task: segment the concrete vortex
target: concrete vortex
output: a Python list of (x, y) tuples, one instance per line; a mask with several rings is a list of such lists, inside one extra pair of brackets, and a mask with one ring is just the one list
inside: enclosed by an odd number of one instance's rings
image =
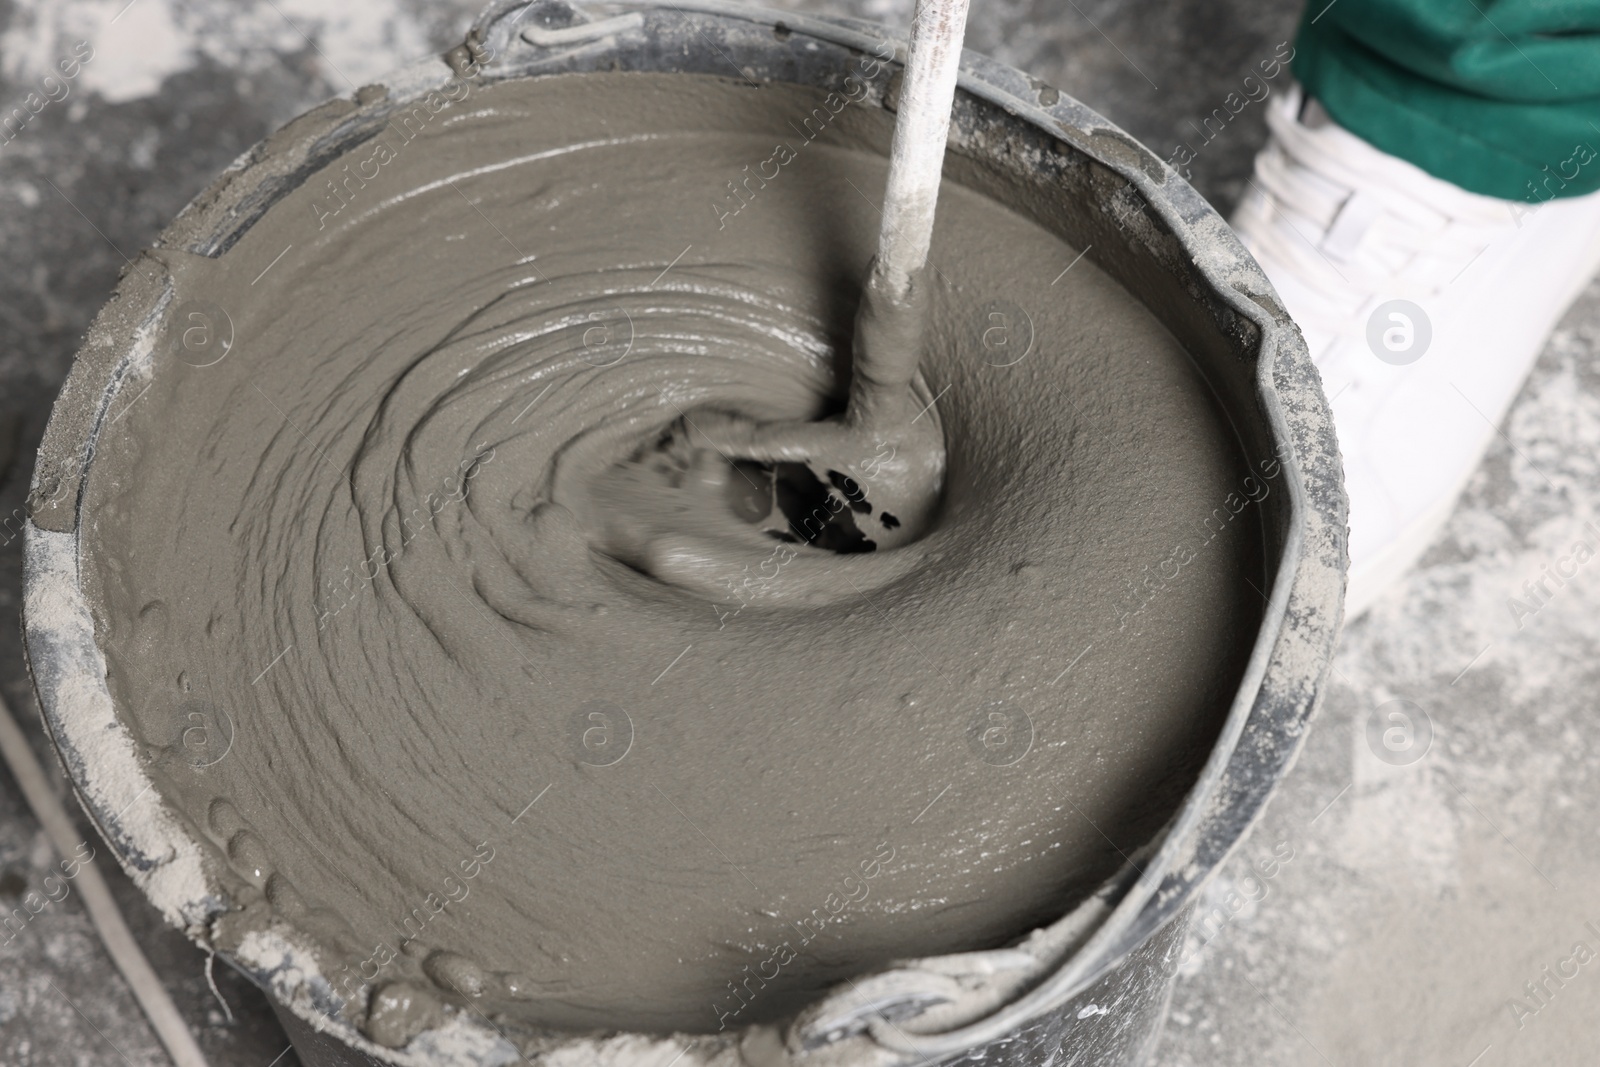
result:
[[(1051, 288), (1076, 251), (976, 187), (943, 190), (927, 389), (949, 449), (944, 508), (927, 538), (897, 551), (844, 556), (807, 549), (762, 572), (775, 541), (750, 529), (754, 554), (715, 562), (762, 576), (719, 604), (690, 574), (665, 583), (605, 552), (598, 480), (678, 421), (718, 406), (774, 417), (820, 415), (841, 396), (842, 347), (871, 245), (889, 116), (849, 106), (726, 226), (716, 205), (726, 181), (801, 133), (819, 93), (685, 76), (587, 75), (491, 86), (355, 183), (334, 158), (216, 259), (159, 251), (178, 288), (142, 401), (122, 418), (86, 489), (85, 572), (108, 648), (113, 691), (167, 804), (207, 840), (230, 907), (213, 925), (222, 948), (281, 922), (322, 945), (324, 969), (387, 1043), (402, 1043), (444, 1005), (471, 1002), (512, 1024), (709, 1032), (784, 1015), (842, 978), (893, 958), (997, 945), (1063, 912), (1159, 827), (1193, 777), (1232, 693), (1260, 607), (1239, 576), (1259, 567), (1259, 531), (1233, 522), (1126, 620), (1127, 588), (1203, 529), (1250, 471), (1185, 353), (1148, 313), (1087, 261)], [(1031, 353), (1016, 363), (984, 357), (999, 299), (1029, 315)], [(194, 308), (226, 315), (231, 344), (215, 361), (178, 354)], [(182, 737), (224, 713), (232, 734), (226, 757), (197, 767)], [(596, 731), (630, 740), (616, 762), (585, 758)], [(330, 220), (327, 181), (347, 199)]]

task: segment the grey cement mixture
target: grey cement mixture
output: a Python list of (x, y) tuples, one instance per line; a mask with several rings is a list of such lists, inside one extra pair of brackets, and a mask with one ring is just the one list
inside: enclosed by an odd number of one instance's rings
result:
[[(356, 1017), (374, 987), (368, 1034), (397, 1047), (452, 1002), (534, 1025), (709, 1032), (788, 1015), (838, 981), (894, 959), (997, 946), (1067, 912), (1159, 827), (1193, 779), (1231, 697), (1253, 634), (1260, 533), (1242, 521), (1184, 555), (1216, 501), (1256, 482), (1186, 355), (1150, 314), (1086, 261), (1066, 289), (1049, 283), (1078, 252), (975, 189), (949, 184), (941, 195), (919, 397), (945, 442), (943, 503), (924, 536), (896, 550), (832, 552), (740, 517), (729, 494), (751, 480), (716, 442), (730, 412), (765, 420), (815, 419), (840, 405), (845, 352), (873, 242), (892, 114), (792, 87), (751, 88), (712, 77), (574, 75), (484, 88), (415, 140), (386, 132), (326, 165), (217, 258), (155, 252), (177, 284), (147, 393), (89, 476), (85, 576), (111, 666), (111, 686), (162, 796), (205, 842), (236, 910), (213, 924), (219, 948), (280, 922), (309, 936)], [(981, 341), (988, 303), (999, 295), (1034, 309), (1035, 349), (1000, 371)], [(900, 522), (870, 506), (876, 472), (869, 456), (831, 509), (870, 533)], [(188, 732), (196, 716), (231, 731), (227, 759), (197, 760)], [(1126, 561), (1161, 568), (1160, 594), (1127, 608)], [(728, 177), (774, 159), (736, 217), (722, 207)], [(1059, 651), (1117, 635), (1057, 690)], [(231, 343), (192, 333), (214, 327), (225, 308)], [(238, 664), (265, 665), (242, 688)]]

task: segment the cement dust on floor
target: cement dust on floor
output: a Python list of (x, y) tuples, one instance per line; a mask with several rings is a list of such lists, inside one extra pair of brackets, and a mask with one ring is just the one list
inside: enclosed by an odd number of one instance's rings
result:
[[(1258, 827), (1207, 893), (1208, 941), (1195, 931), (1156, 1064), (1166, 1067), (1368, 1067), (1577, 1067), (1600, 1059), (1600, 964), (1574, 947), (1600, 952), (1600, 903), (1593, 814), (1600, 806), (1600, 720), (1593, 713), (1600, 631), (1600, 564), (1587, 566), (1518, 629), (1507, 601), (1567, 550), (1600, 509), (1600, 290), (1592, 286), (1558, 330), (1446, 532), (1414, 577), (1347, 632), (1323, 708), (1302, 757)], [(130, 256), (241, 151), (295, 114), (373, 73), (364, 64), (383, 46), (418, 54), (456, 39), (479, 3), (364, 0), (331, 8), (297, 1), (240, 6), (231, 0), (140, 0), (112, 27), (116, 6), (85, 0), (0, 0), (0, 103), (13, 108), (76, 38), (93, 37), (97, 54), (66, 100), (48, 105), (0, 157), (0, 318), (0, 431), (15, 414), (18, 459), (0, 474), (0, 516), (18, 515), (45, 413), (84, 330)], [(1053, 0), (996, 0), (974, 12), (968, 43), (1071, 93), (1131, 131), (1165, 159), (1184, 140), (1195, 150), (1194, 184), (1224, 210), (1233, 204), (1264, 132), (1257, 103), (1202, 140), (1195, 129), (1292, 34), (1300, 5), (1272, 0), (1126, 0), (1065, 5)], [(0, 1065), (24, 1067), (167, 1063), (72, 895), (0, 946)], [(215, 977), (237, 1020), (230, 1025), (205, 983), (203, 956), (163, 923), (112, 870), (129, 921), (217, 1067), (291, 1067), (294, 1062), (263, 998), (225, 967)], [(21, 550), (14, 523), (0, 523), (0, 686), (49, 762), (21, 659), (17, 620)], [(37, 826), (0, 771), (0, 900), (9, 910), (52, 866)], [(1398, 698), (1424, 710), (1434, 734), (1423, 758), (1399, 767), (1380, 762), (1366, 742), (1367, 720)], [(910, 0), (774, 5), (905, 23)]]

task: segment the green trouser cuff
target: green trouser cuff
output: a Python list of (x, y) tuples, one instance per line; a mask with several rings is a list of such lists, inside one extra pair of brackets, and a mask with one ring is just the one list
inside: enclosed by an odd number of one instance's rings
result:
[[(1336, 0), (1340, 7), (1320, 9), (1342, 14), (1342, 20), (1308, 13), (1301, 25), (1291, 66), (1299, 81), (1339, 125), (1384, 151), (1471, 192), (1509, 200), (1539, 201), (1600, 190), (1600, 99), (1585, 66), (1600, 74), (1600, 34), (1566, 31), (1556, 55), (1529, 41), (1544, 61), (1537, 63), (1514, 41), (1469, 40), (1483, 29), (1469, 25), (1439, 26), (1438, 6), (1426, 13), (1405, 10), (1439, 4), (1437, 0)], [(1434, 22), (1394, 45), (1396, 29), (1404, 31), (1408, 13), (1418, 22)], [(1387, 7), (1386, 18), (1363, 20), (1364, 8)], [(1497, 26), (1507, 23), (1504, 2), (1495, 5)], [(1509, 7), (1533, 8), (1527, 0), (1518, 0)], [(1376, 48), (1361, 38), (1382, 38)], [(1558, 89), (1551, 74), (1569, 87)]]

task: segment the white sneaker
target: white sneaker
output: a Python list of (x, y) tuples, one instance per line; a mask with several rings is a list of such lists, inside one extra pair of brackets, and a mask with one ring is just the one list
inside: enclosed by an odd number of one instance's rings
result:
[(1353, 620), (1405, 573), (1434, 538), (1493, 438), (1551, 330), (1600, 265), (1600, 193), (1532, 204), (1472, 194), (1381, 151), (1333, 123), (1314, 101), (1302, 109), (1302, 91), (1296, 85), (1268, 107), (1270, 140), (1256, 158), (1253, 178), (1233, 218), (1233, 227), (1260, 264), (1304, 334), (1332, 407), (1350, 501), (1350, 573), (1345, 616)]

